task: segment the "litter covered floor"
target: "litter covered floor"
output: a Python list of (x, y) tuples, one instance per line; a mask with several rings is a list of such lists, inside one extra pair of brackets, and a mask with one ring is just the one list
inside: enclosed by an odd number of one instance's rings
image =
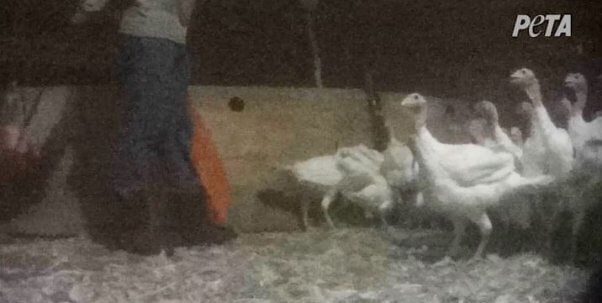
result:
[(479, 261), (441, 259), (427, 262), (429, 252), (436, 255), (446, 247), (450, 234), (429, 232), (425, 237), (432, 239), (417, 247), (401, 245), (385, 233), (375, 228), (348, 228), (333, 230), (314, 230), (304, 233), (280, 233), (242, 234), (237, 240), (225, 246), (181, 248), (170, 258), (164, 256), (142, 257), (119, 251), (112, 252), (86, 238), (78, 238), (55, 240), (7, 240), (0, 247), (0, 302), (258, 302), (523, 302), (574, 302), (584, 290), (588, 272), (570, 266), (554, 265), (537, 255), (529, 253), (516, 254), (505, 258), (492, 254)]

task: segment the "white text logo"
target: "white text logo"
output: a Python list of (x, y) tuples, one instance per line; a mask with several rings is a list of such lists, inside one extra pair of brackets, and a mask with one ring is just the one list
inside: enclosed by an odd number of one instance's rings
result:
[(550, 14), (548, 15), (538, 15), (532, 18), (527, 15), (517, 15), (512, 35), (512, 37), (518, 37), (520, 32), (527, 29), (530, 37), (537, 37), (542, 34), (546, 37), (558, 37), (562, 36), (571, 37), (571, 15), (569, 14), (562, 15), (558, 14)]

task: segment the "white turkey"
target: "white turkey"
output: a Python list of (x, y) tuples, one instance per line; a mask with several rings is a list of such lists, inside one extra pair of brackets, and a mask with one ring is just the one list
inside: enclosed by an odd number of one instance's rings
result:
[(380, 172), (391, 186), (401, 191), (415, 187), (418, 167), (409, 148), (404, 144), (392, 137), (387, 148), (383, 153), (383, 161), (380, 168)]
[(308, 229), (308, 214), (310, 199), (306, 194), (308, 190), (317, 192), (323, 195), (325, 193), (339, 182), (343, 177), (342, 172), (338, 169), (335, 155), (325, 155), (308, 159), (304, 161), (298, 162), (291, 166), (286, 167), (287, 170), (291, 172), (296, 181), (304, 187), (301, 191), (301, 209), (302, 221), (305, 229)]
[[(328, 209), (339, 192), (346, 199), (371, 212), (385, 213), (390, 209), (392, 201), (392, 192), (386, 181), (379, 171), (381, 165), (384, 160), (383, 155), (377, 151), (367, 148), (364, 144), (352, 147), (346, 147), (339, 149), (335, 155), (328, 155), (316, 157), (296, 163), (288, 168), (299, 183), (322, 194), (322, 209), (329, 226), (335, 226), (328, 214)], [(308, 214), (310, 199), (305, 195), (301, 196), (301, 211), (304, 228), (308, 229)], [(304, 190), (302, 194), (308, 192)]]
[[(602, 149), (593, 142), (602, 142), (602, 117), (596, 117), (590, 122), (585, 121), (583, 115), (583, 111), (586, 105), (588, 92), (588, 86), (587, 81), (583, 75), (578, 73), (568, 74), (564, 82), (565, 86), (573, 90), (575, 94), (576, 102), (572, 105), (569, 103), (570, 114), (568, 126), (568, 132), (575, 148), (577, 161), (579, 166), (591, 164), (602, 165)], [(588, 141), (592, 142), (586, 146)], [(562, 100), (567, 102), (568, 100)]]
[(329, 208), (339, 192), (346, 199), (352, 203), (362, 208), (369, 217), (376, 212), (385, 228), (387, 225), (386, 216), (393, 206), (398, 197), (389, 185), (386, 179), (380, 172), (380, 168), (384, 160), (383, 156), (377, 151), (370, 149), (363, 145), (350, 148), (343, 148), (337, 152), (336, 159), (337, 168), (342, 172), (342, 179), (334, 186), (329, 189), (324, 196), (321, 203), (323, 213), (328, 224), (332, 228), (334, 228), (334, 224), (328, 212)]
[[(569, 178), (575, 162), (573, 145), (573, 141), (566, 130), (556, 127), (550, 118), (548, 113), (543, 104), (539, 81), (531, 70), (523, 68), (518, 70), (511, 75), (511, 82), (519, 86), (526, 93), (530, 100), (533, 107), (534, 115), (534, 126), (540, 134), (545, 152), (544, 156), (545, 162), (544, 172), (553, 176), (561, 182)], [(569, 193), (561, 186), (557, 186), (555, 195), (561, 201), (556, 205), (550, 205), (556, 208), (553, 212), (551, 220), (546, 220), (545, 224), (549, 232), (553, 231), (560, 215), (561, 211), (569, 209), (574, 215), (573, 222), (574, 223), (573, 234), (579, 229), (574, 226), (580, 226), (583, 220), (585, 211), (583, 207), (579, 207), (580, 202), (574, 199), (575, 194)], [(576, 246), (576, 237), (571, 237), (571, 246), (574, 250)], [(542, 203), (538, 203), (539, 207), (538, 212), (542, 213), (544, 207), (549, 206)], [(548, 241), (548, 247), (550, 247), (552, 236), (550, 233)]]
[(419, 190), (418, 183), (418, 165), (407, 145), (401, 142), (391, 135), (391, 139), (387, 148), (383, 153), (384, 159), (380, 169), (381, 174), (384, 176), (390, 186), (398, 196), (397, 200), (399, 209), (405, 220), (404, 224), (409, 227), (423, 226), (427, 225), (431, 227), (435, 227), (439, 220), (431, 214), (425, 211), (423, 203), (422, 195)]
[(346, 158), (350, 158), (356, 161), (360, 164), (364, 166), (364, 168), (376, 171), (379, 170), (384, 160), (384, 156), (379, 152), (375, 150), (369, 148), (362, 144), (352, 147), (346, 147), (342, 148), (337, 151), (336, 155), (339, 159)]
[(505, 152), (497, 152), (482, 146), (471, 144), (463, 144), (457, 145), (443, 144), (433, 137), (426, 126), (427, 102), (424, 97), (416, 93), (408, 95), (400, 104), (414, 113), (416, 135), (411, 141), (410, 147), (419, 164), (421, 179), (425, 185), (423, 190), (425, 202), (432, 209), (444, 215), (451, 220), (454, 226), (454, 237), (447, 255), (456, 255), (468, 221), (475, 223), (479, 228), (481, 235), (481, 241), (472, 259), (480, 258), (488, 242), (492, 228), (492, 224), (486, 212), (488, 208), (497, 204), (501, 196), (505, 194), (523, 187), (543, 185), (551, 182), (552, 178), (547, 176), (529, 179), (522, 177), (515, 171), (512, 154)]
[(597, 117), (589, 122), (584, 121), (583, 114), (587, 99), (587, 81), (582, 74), (575, 73), (567, 75), (564, 85), (575, 91), (576, 102), (572, 105), (566, 97), (560, 101), (569, 112), (568, 130), (576, 151), (576, 169), (568, 179), (565, 188), (569, 193), (565, 193), (569, 200), (565, 207), (573, 214), (571, 230), (570, 252), (569, 257), (571, 262), (575, 260), (577, 248), (577, 240), (585, 219), (588, 210), (599, 201), (602, 193), (599, 189), (602, 182), (602, 176), (599, 171), (602, 164), (602, 117)]
[[(471, 138), (472, 143), (489, 148), (495, 151), (503, 151), (510, 152), (510, 148), (506, 148), (501, 143), (496, 141), (496, 132), (497, 128), (502, 129), (499, 126), (497, 112), (495, 108), (491, 109), (487, 109), (488, 105), (483, 101), (476, 103), (473, 107), (476, 118), (469, 121), (468, 126), (468, 132)], [(494, 207), (492, 210), (497, 213), (505, 231), (509, 231), (509, 227), (512, 218), (522, 218), (525, 216), (512, 216), (511, 212), (516, 212), (523, 213), (524, 209), (523, 205), (504, 205), (504, 207)], [(526, 225), (526, 220), (519, 220), (518, 225), (522, 226)], [(521, 166), (518, 162), (516, 154), (514, 157), (515, 166)]]
[(543, 103), (539, 82), (532, 70), (526, 68), (522, 68), (511, 74), (511, 82), (523, 89), (529, 98), (533, 107), (534, 113), (534, 126), (541, 135), (541, 139), (545, 148), (546, 173), (558, 178), (566, 177), (568, 173), (572, 170), (574, 161), (573, 152), (573, 145), (570, 137), (566, 130), (556, 127), (552, 121)]
[(498, 146), (495, 148), (500, 148), (512, 154), (515, 158), (515, 161), (518, 165), (523, 154), (521, 148), (514, 144), (506, 132), (505, 133), (499, 124), (499, 117), (497, 109), (492, 102), (484, 100), (475, 104), (475, 111), (477, 115), (484, 119), (486, 123), (485, 126), (485, 130), (488, 136), (492, 138), (493, 142)]
[[(519, 172), (523, 172), (522, 165), (522, 146), (515, 144), (508, 134), (499, 124), (499, 115), (496, 107), (491, 101), (483, 100), (475, 104), (474, 108), (476, 115), (480, 117), (485, 121), (484, 127), (485, 135), (493, 142), (483, 145), (494, 150), (505, 151), (511, 153), (514, 157), (515, 166), (517, 167)], [(501, 205), (494, 208), (500, 217), (501, 222), (505, 231), (509, 231), (509, 226), (511, 223), (524, 229), (528, 228), (531, 224), (530, 219), (531, 215), (530, 206), (528, 202), (530, 197), (522, 197), (513, 193), (510, 195), (501, 196)], [(517, 127), (512, 129), (516, 137), (516, 131), (520, 132)], [(522, 141), (522, 137), (518, 140)]]
[(297, 181), (323, 191), (337, 183), (342, 178), (342, 174), (336, 164), (336, 155), (325, 155), (312, 158), (304, 161), (298, 162), (287, 168), (290, 169)]
[[(435, 139), (430, 132), (425, 132), (424, 137), (431, 142), (432, 147), (437, 153), (441, 155), (441, 164), (450, 176), (462, 185), (470, 185), (476, 182), (493, 182), (514, 172), (515, 168), (513, 161), (513, 157), (510, 153), (493, 151), (491, 149), (473, 144), (444, 144)], [(422, 106), (405, 106), (415, 112), (417, 120), (426, 126), (426, 103)], [(424, 101), (424, 98), (418, 94), (413, 94), (417, 98)], [(409, 100), (410, 96), (403, 100)], [(477, 162), (472, 159), (479, 159)]]

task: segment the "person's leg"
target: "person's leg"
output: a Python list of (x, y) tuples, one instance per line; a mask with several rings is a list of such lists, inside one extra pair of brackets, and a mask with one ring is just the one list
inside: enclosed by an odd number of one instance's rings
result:
[(188, 244), (211, 243), (221, 243), (236, 236), (233, 232), (216, 226), (211, 223), (207, 206), (207, 193), (197, 173), (191, 158), (191, 151), (193, 132), (193, 127), (189, 111), (188, 86), (190, 77), (189, 60), (184, 46), (178, 44), (174, 65), (172, 69), (173, 73), (169, 78), (171, 82), (170, 104), (174, 104), (174, 113), (167, 144), (166, 153), (170, 169), (171, 187), (174, 197), (173, 201), (177, 217), (175, 221), (180, 223), (179, 229), (181, 234)]
[(173, 113), (168, 103), (169, 91), (166, 86), (172, 53), (169, 42), (161, 39), (142, 38), (127, 36), (122, 36), (120, 47), (120, 82), (122, 90), (122, 110), (124, 114), (124, 122), (121, 129), (114, 165), (114, 188), (125, 203), (132, 203), (138, 200), (142, 201), (143, 209), (135, 209), (135, 213), (142, 214), (146, 222), (134, 233), (132, 238), (127, 240), (132, 251), (144, 254), (156, 254), (164, 243), (158, 236), (160, 234), (166, 196), (163, 192), (166, 172), (164, 160), (165, 150), (164, 142), (169, 130), (171, 117)]
[(168, 91), (164, 86), (165, 70), (169, 64), (168, 51), (159, 39), (141, 38), (123, 35), (120, 43), (120, 82), (122, 95), (121, 106), (124, 116), (124, 122), (121, 126), (114, 167), (114, 185), (116, 190), (124, 196), (143, 190), (145, 186), (157, 182), (157, 176), (162, 176), (163, 165), (160, 161), (160, 157), (163, 152), (163, 143), (170, 121), (170, 108), (165, 104), (168, 97)]
[(166, 138), (166, 157), (169, 164), (171, 183), (174, 191), (190, 192), (198, 195), (202, 188), (200, 181), (190, 157), (192, 133), (193, 132), (192, 123), (188, 110), (188, 87), (190, 79), (189, 60), (184, 45), (175, 45), (175, 52), (173, 65), (170, 69), (169, 82), (169, 102), (173, 114), (170, 121), (169, 135)]

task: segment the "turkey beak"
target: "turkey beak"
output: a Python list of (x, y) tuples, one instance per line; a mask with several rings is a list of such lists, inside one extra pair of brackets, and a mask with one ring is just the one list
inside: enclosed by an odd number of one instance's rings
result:
[(517, 73), (519, 72), (514, 72), (516, 73), (511, 74), (510, 79), (510, 83), (514, 84), (518, 84), (520, 82), (521, 78), (519, 74)]
[(401, 102), (401, 106), (406, 109), (411, 109), (417, 106), (415, 105), (417, 104), (415, 104), (409, 100), (405, 100)]
[(401, 104), (403, 110), (413, 116), (417, 114), (420, 110), (420, 108), (417, 103), (413, 102), (413, 100), (409, 99), (405, 99)]
[(409, 103), (411, 103), (409, 99), (405, 98), (407, 99), (405, 99), (399, 104), (403, 107), (407, 107), (406, 108), (411, 106), (411, 104)]

